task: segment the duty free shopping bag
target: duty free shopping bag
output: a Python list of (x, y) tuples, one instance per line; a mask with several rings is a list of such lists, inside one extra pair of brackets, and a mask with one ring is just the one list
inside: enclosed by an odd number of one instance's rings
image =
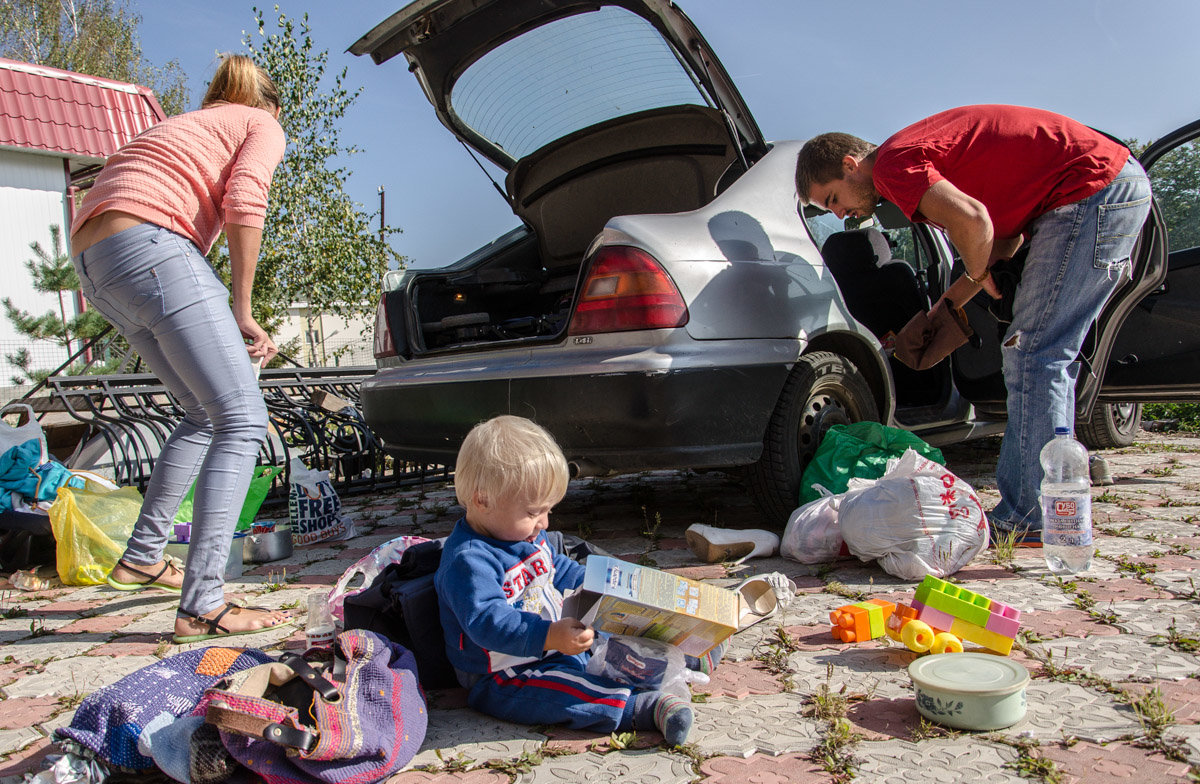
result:
[(302, 546), (324, 541), (336, 541), (350, 539), (355, 535), (354, 522), (341, 514), (341, 503), (327, 471), (321, 471), (308, 468), (298, 457), (290, 462), (289, 514), (294, 546)]

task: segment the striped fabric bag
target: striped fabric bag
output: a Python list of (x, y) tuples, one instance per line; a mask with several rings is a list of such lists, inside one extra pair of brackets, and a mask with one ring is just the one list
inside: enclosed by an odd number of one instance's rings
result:
[(418, 684), (413, 653), (388, 639), (367, 630), (349, 630), (338, 635), (329, 661), (319, 661), (316, 648), (304, 656), (286, 652), (278, 661), (244, 670), (209, 689), (192, 715), (203, 715), (207, 724), (216, 726), (225, 749), (241, 765), (270, 784), (372, 784), (388, 777), (408, 763), (423, 742), (428, 721), (424, 696)]

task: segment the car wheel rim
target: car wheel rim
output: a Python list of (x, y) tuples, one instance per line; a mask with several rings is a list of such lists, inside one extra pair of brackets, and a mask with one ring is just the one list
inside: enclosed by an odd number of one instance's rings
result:
[(843, 401), (829, 394), (814, 394), (807, 400), (798, 433), (798, 450), (801, 455), (809, 455), (814, 451), (829, 428), (835, 425), (849, 425), (853, 421)]
[(1119, 433), (1126, 434), (1131, 431), (1137, 412), (1137, 405), (1133, 403), (1120, 403), (1111, 405), (1111, 413), (1114, 425), (1116, 429)]

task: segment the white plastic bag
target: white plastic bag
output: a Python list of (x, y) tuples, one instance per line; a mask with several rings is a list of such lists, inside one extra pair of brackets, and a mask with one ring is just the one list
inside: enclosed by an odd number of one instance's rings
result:
[(780, 552), (782, 556), (802, 563), (811, 564), (831, 562), (848, 552), (838, 523), (838, 512), (841, 496), (825, 495), (794, 510), (789, 519), (781, 539)]
[(327, 472), (310, 469), (298, 458), (293, 458), (290, 464), (289, 514), (294, 546), (300, 546), (325, 541), (334, 541), (352, 538), (355, 534), (354, 522), (341, 514), (341, 503)]
[(588, 673), (605, 677), (641, 690), (654, 690), (666, 692), (690, 699), (689, 683), (694, 682), (702, 685), (708, 682), (708, 675), (687, 669), (683, 652), (677, 646), (647, 638), (619, 635), (599, 634), (594, 642), (586, 668)]
[[(378, 546), (346, 570), (327, 596), (326, 603), (340, 626), (344, 621), (344, 601), (347, 597), (356, 595), (369, 587), (374, 580), (388, 565), (399, 562), (405, 550), (415, 544), (430, 540), (419, 536), (400, 536)], [(348, 587), (359, 577), (363, 579), (353, 588)]]
[(838, 524), (850, 552), (864, 561), (876, 559), (884, 570), (900, 579), (919, 580), (929, 574), (941, 578), (952, 574), (970, 562), (988, 543), (987, 521), (979, 499), (972, 487), (943, 466), (909, 449), (898, 459), (891, 461), (883, 477), (873, 480), (851, 480), (849, 489), (842, 495), (838, 511)]
[(17, 426), (12, 426), (0, 418), (0, 455), (10, 449), (21, 445), (30, 440), (38, 439), (41, 445), (42, 463), (47, 460), (47, 449), (45, 436), (31, 406), (20, 403), (12, 403), (0, 408), (0, 417), (11, 413), (17, 409), (24, 409), (27, 415), (25, 424)]

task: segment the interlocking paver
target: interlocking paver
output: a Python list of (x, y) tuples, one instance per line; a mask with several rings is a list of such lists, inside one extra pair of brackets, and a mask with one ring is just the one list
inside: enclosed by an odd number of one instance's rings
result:
[[(833, 726), (815, 704), (843, 705), (852, 736), (840, 751), (858, 782), (1019, 782), (1022, 754), (1045, 757), (1067, 783), (1127, 780), (1185, 782), (1189, 766), (1200, 767), (1200, 662), (1193, 640), (1200, 637), (1200, 438), (1144, 433), (1135, 447), (1105, 453), (1118, 483), (1092, 491), (1100, 552), (1088, 574), (1060, 580), (1047, 572), (1039, 550), (1018, 550), (1010, 561), (996, 562), (989, 550), (952, 577), (961, 586), (1022, 609), (1026, 647), (1011, 654), (1032, 672), (1026, 719), (996, 733), (954, 733), (921, 721), (905, 668), (917, 655), (886, 639), (844, 646), (829, 635), (828, 611), (863, 598), (910, 599), (915, 586), (854, 558), (812, 566), (774, 557), (733, 564), (699, 564), (684, 545), (683, 532), (692, 521), (750, 529), (760, 524), (741, 484), (719, 473), (664, 472), (574, 481), (552, 523), (569, 534), (585, 535), (612, 553), (730, 588), (749, 575), (779, 570), (797, 583), (798, 594), (783, 612), (736, 635), (709, 685), (700, 687), (688, 756), (665, 748), (659, 733), (640, 731), (635, 739), (501, 722), (468, 709), (462, 688), (430, 693), (429, 731), (421, 750), (393, 784), (543, 782), (829, 782), (836, 776), (808, 758), (821, 742), (832, 743)], [(181, 647), (169, 643), (178, 598), (158, 590), (124, 594), (102, 585), (0, 594), (0, 784), (18, 784), (19, 774), (43, 768), (54, 728), (67, 725), (77, 698)], [(449, 486), (343, 497), (345, 514), (355, 518), (359, 535), (347, 542), (304, 546), (279, 563), (249, 565), (228, 591), (246, 603), (303, 612), (308, 594), (329, 589), (343, 569), (378, 545), (400, 535), (445, 536), (461, 513)], [(996, 439), (944, 448), (951, 469), (975, 487), (986, 506), (995, 504)], [(1169, 713), (1158, 744), (1179, 760), (1136, 740), (1145, 732), (1129, 702), (1156, 686)], [(303, 648), (303, 617), (294, 626), (238, 637), (238, 644), (296, 650)], [(285, 519), (286, 507), (266, 507), (263, 519)]]

